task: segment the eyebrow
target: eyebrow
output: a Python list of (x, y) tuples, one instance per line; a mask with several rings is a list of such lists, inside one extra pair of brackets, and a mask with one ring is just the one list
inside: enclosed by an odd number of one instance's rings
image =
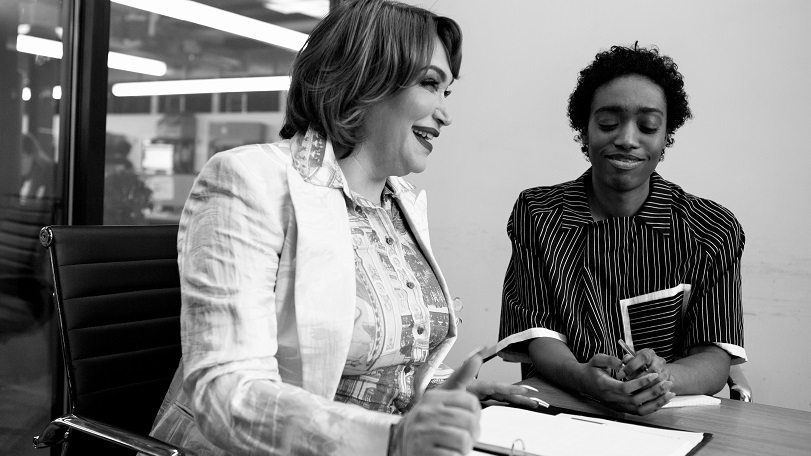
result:
[(444, 82), (448, 80), (448, 76), (446, 72), (440, 68), (434, 65), (429, 65), (425, 70), (426, 74), (429, 70), (433, 70), (437, 72), (442, 80)]
[[(598, 108), (594, 113), (596, 114), (603, 112), (618, 114), (629, 112), (632, 111), (622, 106), (618, 105), (609, 105)], [(652, 107), (641, 107), (634, 112), (639, 113), (645, 114), (654, 113), (659, 114), (664, 116), (665, 114), (662, 110)]]

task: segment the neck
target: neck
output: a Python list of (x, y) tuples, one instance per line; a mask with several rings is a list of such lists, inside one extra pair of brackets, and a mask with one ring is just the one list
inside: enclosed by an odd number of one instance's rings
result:
[(386, 183), (387, 178), (377, 176), (373, 171), (373, 166), (369, 163), (355, 150), (346, 157), (338, 160), (338, 164), (342, 171), (350, 189), (364, 197), (374, 204), (378, 205), (382, 205), (382, 193)]
[(596, 221), (617, 217), (630, 217), (637, 213), (644, 203), (647, 198), (650, 191), (648, 185), (642, 186), (641, 188), (625, 192), (619, 192), (613, 189), (603, 188), (596, 184), (593, 178), (587, 182), (586, 189), (589, 206), (592, 218)]

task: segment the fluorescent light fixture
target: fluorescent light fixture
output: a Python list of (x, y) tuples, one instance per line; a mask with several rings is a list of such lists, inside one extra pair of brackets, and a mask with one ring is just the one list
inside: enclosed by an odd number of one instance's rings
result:
[(164, 76), (167, 72), (168, 68), (166, 63), (162, 61), (125, 54), (114, 52), (110, 52), (108, 56), (108, 67), (126, 71), (134, 72), (156, 76)]
[(23, 101), (29, 101), (31, 98), (31, 89), (28, 87), (23, 87), (21, 95)]
[(52, 58), (61, 59), (63, 54), (62, 43), (58, 41), (50, 40), (28, 35), (17, 34), (16, 51), (32, 54), (44, 56)]
[[(165, 75), (168, 69), (166, 63), (161, 61), (114, 52), (109, 52), (108, 57), (108, 66), (111, 68), (156, 76), (161, 76)], [(62, 59), (62, 43), (58, 41), (50, 40), (28, 35), (21, 34), (17, 36), (16, 50), (20, 52), (44, 56), (58, 59)]]
[(55, 100), (60, 100), (62, 96), (62, 90), (60, 85), (58, 85), (53, 87), (52, 92), (52, 98)]
[(290, 76), (273, 76), (271, 77), (259, 77), (179, 80), (167, 81), (151, 81), (122, 83), (112, 84), (112, 94), (119, 97), (138, 96), (150, 96), (207, 93), (247, 92), (266, 91), (281, 91), (288, 90), (290, 85)]
[(265, 0), (264, 5), (265, 8), (285, 14), (299, 13), (320, 19), (324, 17), (329, 12), (330, 0)]
[(307, 34), (296, 31), (188, 0), (111, 0), (112, 2), (161, 15), (190, 22), (289, 49), (295, 51), (300, 50), (308, 38)]

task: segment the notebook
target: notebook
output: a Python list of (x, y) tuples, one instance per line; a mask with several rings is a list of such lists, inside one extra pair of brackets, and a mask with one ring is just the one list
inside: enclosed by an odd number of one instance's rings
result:
[(671, 408), (697, 406), (716, 405), (721, 404), (721, 399), (712, 396), (702, 395), (677, 395), (666, 404), (662, 408)]
[(490, 406), (482, 411), (480, 437), (471, 454), (569, 456), (596, 454), (603, 456), (646, 456), (653, 454), (660, 456), (686, 456), (711, 434), (658, 428), (571, 414), (550, 415), (523, 409), (501, 406)]

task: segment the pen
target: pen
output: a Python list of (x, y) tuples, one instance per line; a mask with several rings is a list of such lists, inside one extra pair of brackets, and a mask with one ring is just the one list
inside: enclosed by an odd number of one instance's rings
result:
[(623, 339), (618, 339), (618, 342), (621, 347), (625, 353), (634, 357), (636, 356), (635, 352), (631, 349)]

